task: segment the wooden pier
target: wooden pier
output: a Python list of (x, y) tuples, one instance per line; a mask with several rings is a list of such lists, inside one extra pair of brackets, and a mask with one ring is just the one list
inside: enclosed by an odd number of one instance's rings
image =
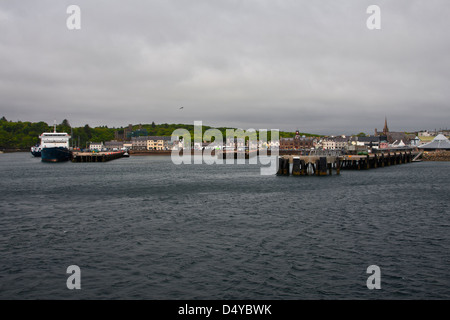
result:
[(312, 175), (321, 176), (332, 175), (334, 171), (338, 176), (342, 170), (365, 170), (400, 164), (411, 163), (416, 155), (416, 154), (410, 151), (399, 151), (397, 152), (385, 152), (363, 155), (320, 156), (318, 155), (307, 156), (295, 155), (286, 155), (278, 157), (278, 168), (277, 175), (286, 176), (292, 175), (295, 176), (306, 176)]
[(72, 162), (105, 162), (116, 159), (121, 158), (124, 156), (125, 151), (115, 151), (113, 152), (73, 152), (72, 155)]

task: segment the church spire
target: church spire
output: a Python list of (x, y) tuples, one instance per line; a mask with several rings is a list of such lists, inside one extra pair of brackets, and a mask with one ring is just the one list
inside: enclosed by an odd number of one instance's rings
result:
[(383, 134), (386, 135), (389, 131), (387, 124), (387, 117), (385, 117), (385, 124), (383, 130)]

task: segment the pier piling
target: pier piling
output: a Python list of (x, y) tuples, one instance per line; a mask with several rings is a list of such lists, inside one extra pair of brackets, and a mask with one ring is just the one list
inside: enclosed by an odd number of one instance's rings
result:
[(292, 175), (295, 176), (299, 176), (301, 173), (301, 162), (300, 158), (296, 157), (293, 160), (293, 166)]

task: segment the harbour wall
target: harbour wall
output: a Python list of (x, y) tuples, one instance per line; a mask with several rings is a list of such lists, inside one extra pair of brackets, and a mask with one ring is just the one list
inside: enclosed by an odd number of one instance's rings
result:
[(425, 161), (450, 161), (450, 151), (436, 151), (432, 152), (424, 152), (424, 154), (422, 156), (422, 160)]

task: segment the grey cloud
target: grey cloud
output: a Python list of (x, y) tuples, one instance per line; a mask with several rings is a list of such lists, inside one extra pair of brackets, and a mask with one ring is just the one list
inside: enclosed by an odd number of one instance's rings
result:
[(66, 9), (73, 1), (26, 1), (0, 1), (0, 110), (7, 118), (36, 121), (68, 118), (74, 126), (85, 124), (119, 126), (130, 123), (161, 122), (189, 123), (201, 119), (205, 125), (238, 126), (245, 128), (275, 128), (333, 134), (337, 133), (372, 132), (375, 127), (382, 127), (386, 115), (394, 130), (413, 130), (448, 126), (449, 74), (450, 69), (448, 27), (449, 9), (445, 1), (376, 1), (382, 11), (382, 30), (372, 32), (366, 28), (366, 8), (373, 2), (352, 0), (344, 1), (199, 1), (75, 1), (82, 11), (82, 30), (70, 31), (65, 27)]

